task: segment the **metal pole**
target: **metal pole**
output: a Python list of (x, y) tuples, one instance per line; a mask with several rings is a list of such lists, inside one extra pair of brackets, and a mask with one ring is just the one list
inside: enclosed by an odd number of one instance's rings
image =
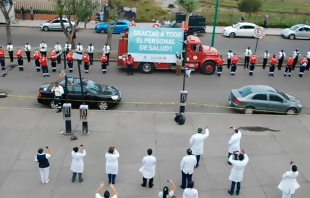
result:
[(217, 18), (218, 10), (219, 0), (216, 0), (215, 12), (214, 16), (213, 25), (213, 29), (212, 36), (211, 47), (214, 47), (215, 31), (217, 22)]
[(259, 38), (257, 38), (255, 49), (255, 54), (256, 54), (258, 43)]
[(67, 77), (66, 62), (66, 54), (64, 50), (63, 53), (64, 63), (65, 77), (65, 91), (66, 99), (66, 103), (68, 103), (68, 89), (67, 84), (68, 86), (67, 81)]
[(181, 93), (180, 98), (180, 107), (179, 112), (181, 113), (185, 113), (185, 109), (186, 97), (184, 94), (185, 90), (186, 78), (186, 71), (187, 67), (186, 69), (187, 57), (187, 39), (183, 46), (185, 47), (184, 55), (183, 59), (184, 69), (183, 80), (183, 84)]
[(85, 101), (83, 87), (82, 76), (81, 76), (80, 61), (82, 60), (78, 60), (78, 69), (79, 73), (80, 83), (81, 88), (82, 96), (83, 105), (85, 105)]

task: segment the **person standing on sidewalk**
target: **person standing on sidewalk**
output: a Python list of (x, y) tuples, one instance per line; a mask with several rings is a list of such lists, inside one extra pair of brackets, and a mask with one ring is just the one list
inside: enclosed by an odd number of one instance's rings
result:
[(249, 46), (245, 51), (245, 56), (244, 65), (244, 69), (249, 67), (250, 56), (252, 55), (252, 52)]
[(301, 187), (300, 186), (297, 181), (296, 179), (299, 174), (299, 173), (297, 170), (297, 166), (291, 160), (290, 167), (291, 165), (291, 170), (284, 173), (282, 177), (282, 179), (278, 187), (282, 192), (282, 198), (291, 198), (291, 195), (294, 194), (297, 189)]
[(227, 54), (227, 69), (230, 69), (231, 61), (232, 58), (234, 54), (233, 54), (232, 50), (229, 50)]
[(26, 11), (22, 5), (21, 9), (22, 19), (25, 20), (26, 18)]
[(46, 55), (47, 51), (47, 43), (46, 45), (45, 41), (42, 41), (41, 45), (40, 43), (40, 52), (42, 57), (44, 54), (45, 58), (47, 54)]
[(177, 60), (176, 61), (176, 74), (177, 76), (181, 76), (182, 65), (183, 63), (183, 59), (177, 52), (176, 56)]
[(268, 27), (268, 15), (266, 15), (264, 19), (264, 23), (263, 27), (267, 29)]
[(235, 156), (237, 152), (235, 151), (234, 150), (233, 155), (231, 155), (229, 159), (229, 161), (232, 165), (233, 166), (231, 170), (231, 172), (229, 176), (229, 180), (231, 181), (231, 187), (229, 191), (228, 189), (228, 194), (233, 195), (235, 186), (237, 183), (236, 195), (239, 195), (240, 193), (241, 186), (241, 182), (243, 179), (243, 174), (245, 166), (248, 164), (249, 160), (248, 156), (247, 155), (244, 150), (243, 148), (238, 156), (238, 160), (232, 158), (234, 154)]
[(55, 94), (54, 98), (55, 98), (54, 102), (55, 106), (57, 109), (57, 113), (58, 113), (62, 111), (61, 107), (61, 103), (62, 95), (64, 94), (64, 90), (62, 86), (60, 86), (58, 82), (57, 82), (53, 88), (52, 88), (51, 92), (54, 92)]
[(41, 178), (41, 182), (47, 184), (49, 181), (49, 166), (50, 168), (49, 160), (48, 160), (52, 155), (52, 151), (50, 147), (46, 146), (48, 153), (43, 153), (43, 149), (42, 148), (38, 149), (38, 152), (36, 156), (35, 157), (35, 161), (38, 162), (39, 166), (39, 169)]
[(129, 74), (133, 75), (133, 65), (134, 59), (129, 53), (128, 56), (125, 61), (126, 61), (127, 67), (127, 76), (129, 76)]
[(183, 191), (184, 190), (189, 182), (192, 181), (192, 177), (195, 167), (197, 163), (196, 157), (192, 154), (192, 150), (191, 149), (187, 149), (187, 155), (183, 157), (183, 158), (180, 164), (180, 168), (182, 175), (182, 181), (180, 187)]
[(104, 192), (104, 193), (103, 197), (99, 194), (103, 187), (104, 187), (104, 183), (101, 183), (99, 187), (95, 192), (95, 198), (113, 198), (117, 198), (118, 194), (118, 193), (112, 184), (110, 184), (110, 187), (113, 192), (114, 195), (112, 197), (110, 196), (110, 192), (108, 190)]
[(5, 51), (2, 47), (1, 45), (0, 48), (0, 58), (1, 70), (5, 70)]
[(110, 184), (115, 184), (116, 175), (118, 174), (118, 168), (119, 164), (118, 163), (118, 159), (120, 156), (118, 152), (115, 148), (116, 147), (110, 147), (105, 155), (106, 161), (106, 174), (108, 174), (109, 185)]
[(209, 131), (208, 126), (206, 126), (204, 135), (203, 133), (202, 135), (203, 128), (198, 128), (197, 133), (191, 136), (190, 141), (189, 141), (192, 152), (192, 154), (196, 156), (196, 160), (197, 162), (195, 166), (197, 168), (198, 168), (200, 159), (200, 157), (203, 153), (204, 147), (204, 141), (209, 135)]
[(264, 54), (263, 61), (263, 69), (265, 69), (267, 62), (270, 56), (270, 53), (269, 55), (268, 50), (266, 50)]
[(27, 58), (28, 62), (30, 62), (31, 47), (29, 44), (30, 43), (26, 43), (26, 46), (25, 44), (24, 48)]
[(281, 49), (280, 53), (279, 51), (278, 60), (279, 60), (278, 65), (278, 70), (281, 70), (282, 65), (285, 57), (286, 57), (286, 55), (283, 49)]
[[(84, 170), (84, 166), (83, 157), (87, 156), (86, 155), (86, 151), (84, 146), (82, 145), (78, 146), (80, 147), (74, 147), (72, 152), (71, 153), (72, 157), (71, 170), (73, 172), (72, 177), (72, 183), (75, 182), (76, 178), (77, 173), (79, 177), (79, 183), (82, 183), (83, 181), (82, 174)], [(82, 150), (82, 153), (78, 151)]]
[[(230, 157), (233, 153), (235, 151), (239, 152), (240, 150), (240, 142), (242, 137), (242, 133), (239, 131), (240, 130), (234, 127), (230, 127), (234, 129), (234, 133), (231, 137), (228, 143), (229, 147), (228, 152), (228, 159), (230, 158)], [(236, 161), (237, 158), (237, 157), (238, 156), (234, 155)], [(228, 164), (232, 165), (229, 161), (229, 159), (228, 162)]]
[(175, 184), (174, 184), (172, 180), (167, 180), (167, 182), (171, 184), (172, 188), (172, 189), (170, 192), (169, 189), (166, 185), (163, 189), (163, 191), (160, 191), (158, 194), (158, 198), (173, 198), (175, 197), (174, 194), (176, 190)]
[(10, 58), (10, 62), (13, 62), (13, 46), (11, 42), (9, 42), (7, 46), (7, 50)]
[(198, 193), (197, 189), (194, 188), (194, 181), (190, 181), (188, 184), (187, 188), (183, 191), (183, 198), (198, 198)]
[(140, 185), (144, 188), (145, 188), (147, 184), (147, 180), (149, 179), (149, 188), (152, 188), (153, 186), (153, 181), (155, 176), (156, 170), (156, 159), (153, 155), (152, 157), (152, 149), (148, 149), (147, 152), (148, 155), (143, 158), (142, 162), (143, 166), (138, 170), (142, 173), (143, 177), (143, 183)]
[(30, 14), (31, 20), (34, 20), (34, 11), (32, 7), (30, 7)]

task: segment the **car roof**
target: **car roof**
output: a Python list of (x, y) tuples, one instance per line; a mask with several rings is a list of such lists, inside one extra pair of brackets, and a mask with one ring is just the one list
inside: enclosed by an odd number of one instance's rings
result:
[(240, 22), (237, 24), (244, 25), (249, 25), (258, 26), (256, 24), (248, 22)]
[(269, 86), (265, 85), (250, 85), (246, 86), (251, 90), (252, 93), (267, 92), (277, 93), (277, 90)]

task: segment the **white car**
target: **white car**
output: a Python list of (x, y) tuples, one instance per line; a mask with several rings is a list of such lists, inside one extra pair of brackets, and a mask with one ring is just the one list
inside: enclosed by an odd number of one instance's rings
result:
[(287, 28), (282, 31), (281, 34), (284, 38), (293, 39), (310, 39), (310, 25), (298, 24), (291, 27), (292, 28)]
[[(51, 20), (45, 22), (45, 23), (40, 24), (40, 30), (44, 31), (57, 30), (62, 30), (61, 25), (60, 18), (56, 18)], [(65, 18), (62, 18), (66, 31), (70, 32), (71, 30), (70, 23), (69, 25), (69, 20)], [(76, 23), (72, 21), (71, 22), (73, 26)]]
[[(240, 22), (236, 24), (234, 24), (231, 26), (225, 27), (223, 31), (223, 36), (232, 38), (237, 37), (254, 37), (254, 31), (256, 27), (261, 27), (257, 25), (252, 23), (244, 22)], [(261, 28), (263, 29), (262, 26)]]

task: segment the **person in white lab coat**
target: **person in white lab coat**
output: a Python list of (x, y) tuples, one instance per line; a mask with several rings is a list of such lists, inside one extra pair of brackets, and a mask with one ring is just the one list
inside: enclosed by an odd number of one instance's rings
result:
[(103, 187), (104, 187), (104, 183), (101, 183), (97, 190), (95, 192), (95, 198), (113, 198), (117, 198), (118, 194), (118, 193), (112, 184), (110, 184), (110, 187), (114, 194), (112, 197), (111, 196), (109, 191), (107, 190), (104, 192), (103, 197), (99, 194)]
[(158, 193), (158, 198), (173, 198), (176, 188), (175, 185), (172, 180), (167, 180), (167, 182), (171, 184), (172, 188), (173, 189), (169, 191), (169, 187), (167, 186), (164, 187), (163, 190)]
[(143, 166), (138, 170), (142, 173), (143, 177), (143, 182), (141, 185), (143, 188), (146, 187), (148, 178), (149, 180), (149, 188), (152, 188), (153, 186), (153, 180), (155, 176), (156, 168), (156, 159), (153, 155), (152, 157), (152, 149), (148, 149), (147, 152), (148, 155), (143, 158), (142, 162)]
[[(233, 152), (236, 151), (240, 151), (240, 143), (242, 135), (243, 134), (239, 131), (240, 130), (234, 127), (230, 127), (234, 129), (234, 133), (231, 137), (228, 143), (229, 147), (228, 152), (228, 159), (229, 159)], [(237, 159), (236, 156), (237, 157), (235, 154), (235, 160)], [(231, 166), (231, 164), (228, 160), (228, 164), (230, 164)]]
[(116, 175), (118, 174), (118, 160), (119, 156), (120, 156), (118, 152), (114, 147), (110, 147), (108, 151), (105, 155), (106, 159), (106, 172), (108, 175), (109, 184), (115, 184)]
[(180, 188), (184, 190), (185, 189), (187, 185), (186, 184), (186, 180), (188, 184), (191, 180), (192, 182), (192, 177), (195, 167), (197, 163), (196, 157), (192, 154), (192, 150), (191, 149), (187, 149), (187, 156), (184, 156), (180, 164), (180, 169), (182, 173), (182, 182), (180, 186)]
[(193, 155), (195, 155), (197, 161), (196, 168), (198, 168), (200, 159), (200, 157), (203, 153), (204, 147), (204, 141), (209, 135), (209, 130), (207, 126), (205, 129), (205, 134), (202, 134), (202, 128), (198, 128), (197, 133), (191, 136), (190, 141), (190, 145)]
[(299, 173), (297, 170), (297, 166), (292, 162), (291, 163), (291, 171), (288, 171), (283, 174), (282, 179), (278, 187), (282, 192), (282, 198), (291, 198), (291, 195), (294, 194), (297, 189), (301, 187), (300, 186), (296, 180), (297, 177)]
[(194, 188), (194, 181), (190, 181), (188, 184), (187, 188), (183, 191), (183, 198), (198, 198), (198, 193), (197, 189)]
[(231, 181), (231, 189), (227, 192), (231, 195), (233, 195), (235, 186), (235, 184), (237, 184), (236, 195), (238, 195), (240, 194), (241, 182), (243, 179), (243, 174), (245, 166), (248, 164), (249, 160), (248, 156), (247, 155), (244, 150), (243, 148), (241, 152), (238, 156), (238, 160), (233, 159), (233, 156), (234, 155), (236, 155), (236, 151), (233, 152), (233, 155), (232, 154), (229, 158), (229, 161), (233, 166), (231, 170), (231, 172), (229, 176), (229, 180)]
[[(83, 157), (86, 156), (86, 151), (83, 145), (78, 146), (80, 147), (74, 147), (72, 152), (71, 153), (72, 157), (71, 170), (73, 172), (72, 177), (72, 183), (75, 182), (76, 176), (78, 172), (79, 178), (79, 183), (82, 183), (83, 181), (82, 174), (84, 170), (84, 166)], [(82, 150), (82, 153), (78, 151)]]

